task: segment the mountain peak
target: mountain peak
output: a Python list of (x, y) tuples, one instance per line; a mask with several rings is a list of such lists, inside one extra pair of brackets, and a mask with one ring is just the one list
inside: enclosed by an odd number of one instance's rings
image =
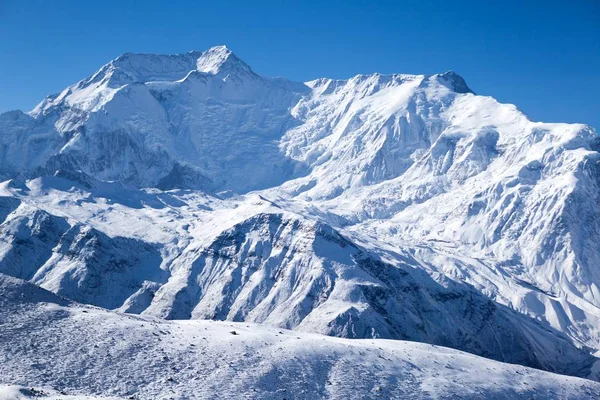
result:
[(85, 83), (89, 83), (103, 79), (108, 76), (113, 83), (120, 84), (138, 81), (142, 82), (166, 80), (175, 80), (183, 78), (188, 73), (196, 68), (196, 60), (202, 55), (198, 51), (179, 54), (168, 55), (164, 54), (140, 53), (125, 53), (111, 61), (103, 67)]
[(474, 93), (468, 86), (464, 78), (455, 72), (451, 70), (444, 73), (434, 75), (435, 80), (457, 93)]
[(94, 82), (103, 78), (108, 75), (113, 83), (118, 85), (135, 81), (141, 82), (182, 79), (190, 72), (195, 70), (204, 73), (215, 75), (242, 74), (253, 73), (250, 67), (240, 59), (225, 45), (212, 47), (205, 51), (192, 51), (180, 54), (126, 53), (116, 58), (107, 64), (88, 80), (84, 83)]
[(236, 71), (252, 72), (250, 67), (240, 59), (225, 45), (220, 45), (211, 48), (203, 52), (197, 60), (196, 65), (196, 69), (201, 72), (212, 74), (225, 73), (230, 73)]

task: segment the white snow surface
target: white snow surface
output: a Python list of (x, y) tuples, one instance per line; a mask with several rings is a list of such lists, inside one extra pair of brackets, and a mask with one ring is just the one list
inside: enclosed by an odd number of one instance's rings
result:
[(452, 72), (433, 75), (359, 75), (347, 80), (319, 79), (304, 83), (260, 76), (223, 45), (208, 50), (177, 55), (125, 54), (102, 67), (96, 74), (42, 101), (33, 111), (0, 113), (0, 199), (0, 271), (82, 303), (158, 318), (242, 321), (349, 338), (407, 339), (448, 346), (491, 358), (599, 380), (600, 330), (600, 141), (595, 130), (586, 125), (532, 122), (514, 106), (474, 94), (461, 77)]
[(0, 384), (0, 399), (5, 400), (23, 400), (34, 399), (57, 400), (97, 400), (101, 399), (108, 400), (113, 400), (122, 399), (119, 397), (110, 397), (104, 396), (100, 397), (94, 396), (89, 396), (80, 394), (76, 395), (68, 395), (63, 391), (37, 387), (29, 387), (14, 385)]
[(599, 383), (494, 361), (447, 348), (412, 342), (385, 340), (351, 340), (285, 330), (253, 324), (207, 321), (171, 321), (128, 315), (70, 302), (24, 281), (0, 274), (0, 317), (4, 323), (0, 335), (0, 377), (14, 386), (0, 386), (0, 399), (20, 399), (41, 398), (58, 399), (93, 398), (87, 396), (113, 396), (138, 399), (259, 399), (373, 398), (394, 399), (590, 399), (600, 391)]

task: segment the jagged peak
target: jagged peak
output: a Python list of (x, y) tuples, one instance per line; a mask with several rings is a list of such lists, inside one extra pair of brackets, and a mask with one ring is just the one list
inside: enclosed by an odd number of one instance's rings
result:
[(319, 78), (309, 81), (303, 82), (308, 86), (312, 88), (325, 85), (334, 84), (338, 84), (359, 83), (367, 81), (391, 81), (395, 80), (399, 82), (417, 79), (423, 76), (423, 75), (396, 73), (387, 74), (376, 72), (372, 73), (364, 74), (357, 74), (349, 78), (342, 79), (330, 78)]
[(225, 73), (230, 73), (234, 71), (241, 72), (252, 72), (251, 68), (234, 54), (226, 45), (219, 45), (204, 51), (196, 61), (196, 69), (201, 72), (212, 74)]
[(474, 93), (468, 86), (464, 78), (455, 72), (451, 70), (442, 73), (433, 75), (432, 79), (445, 86), (457, 93)]
[(347, 79), (342, 79), (320, 78), (310, 81), (305, 82), (305, 85), (313, 89), (333, 85), (337, 86), (351, 84), (361, 84), (366, 82), (379, 83), (394, 82), (400, 84), (413, 81), (417, 79), (424, 79), (424, 85), (433, 82), (443, 85), (457, 93), (474, 93), (468, 86), (463, 77), (451, 70), (445, 72), (432, 75), (424, 75), (397, 73), (387, 74), (379, 73), (359, 74)]
[(245, 74), (249, 73), (254, 74), (249, 66), (235, 55), (227, 46), (222, 45), (212, 47), (205, 51), (191, 51), (186, 53), (174, 54), (130, 53), (125, 53), (112, 60), (91, 77), (81, 82), (82, 85), (97, 82), (109, 77), (111, 82), (119, 84), (138, 81), (144, 82), (153, 81), (173, 81), (183, 79), (193, 71), (214, 75)]
[(144, 82), (156, 80), (176, 80), (185, 77), (190, 71), (195, 70), (196, 61), (202, 52), (193, 51), (188, 53), (168, 55), (164, 54), (140, 53), (125, 53), (114, 59), (104, 66), (89, 79), (80, 82), (80, 86), (101, 81), (107, 78), (114, 83), (120, 84), (138, 81)]

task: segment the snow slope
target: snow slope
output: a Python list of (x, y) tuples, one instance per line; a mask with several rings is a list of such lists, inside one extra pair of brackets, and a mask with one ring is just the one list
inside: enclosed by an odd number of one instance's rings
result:
[[(65, 394), (60, 399), (70, 396), (105, 395), (141, 398), (250, 398), (273, 399), (356, 398), (357, 394), (365, 398), (413, 398), (516, 399), (520, 398), (569, 399), (590, 399), (600, 390), (600, 384), (587, 380), (548, 373), (515, 365), (499, 363), (447, 348), (411, 342), (382, 340), (350, 340), (239, 323), (204, 321), (169, 321), (131, 316), (73, 303), (23, 281), (0, 274), (0, 319), (4, 321), (0, 336), (0, 375), (4, 382), (36, 388), (50, 387)], [(35, 397), (13, 397), (18, 388), (0, 387), (2, 398), (31, 398)]]
[(261, 77), (223, 45), (201, 52), (173, 55), (126, 54), (108, 63), (92, 76), (44, 100), (30, 113), (14, 111), (0, 115), (0, 176), (8, 180), (0, 188), (0, 271), (32, 282), (82, 303), (163, 318), (206, 318), (253, 322), (344, 337), (385, 337), (441, 344), (493, 358), (598, 379), (600, 346), (600, 207), (599, 137), (594, 129), (585, 125), (533, 123), (515, 107), (473, 93), (462, 78), (453, 72), (433, 75), (359, 75), (347, 80), (320, 79), (304, 83)]
[[(598, 361), (584, 349), (578, 348), (564, 335), (491, 300), (470, 286), (441, 276), (434, 280), (409, 253), (378, 254), (347, 239), (328, 224), (287, 211), (257, 195), (225, 200), (203, 196), (139, 192), (133, 188), (128, 195), (120, 185), (96, 183), (107, 197), (72, 186), (73, 182), (57, 177), (47, 177), (29, 181), (25, 186), (5, 185), (4, 192), (14, 194), (0, 199), (6, 201), (4, 221), (0, 225), (0, 272), (26, 279), (56, 293), (78, 301), (112, 309), (169, 319), (207, 319), (243, 321), (349, 338), (385, 338), (411, 340), (447, 346), (495, 359), (569, 374), (597, 379), (594, 364)], [(157, 244), (144, 241), (153, 224), (161, 226), (162, 234), (156, 236)], [(134, 208), (136, 194), (146, 193), (140, 202), (151, 205)], [(120, 204), (113, 190), (119, 190), (128, 203)], [(83, 213), (73, 220), (73, 209)], [(111, 236), (101, 233), (101, 229), (111, 229)], [(70, 218), (59, 215), (69, 209)], [(120, 234), (141, 236), (128, 239)]]
[(68, 395), (63, 392), (47, 388), (31, 387), (27, 387), (16, 385), (6, 385), (0, 384), (0, 399), (5, 400), (18, 400), (37, 399), (41, 398), (47, 400), (91, 400), (106, 399), (110, 400), (119, 399), (118, 397), (108, 397), (104, 396), (100, 397), (83, 395)]

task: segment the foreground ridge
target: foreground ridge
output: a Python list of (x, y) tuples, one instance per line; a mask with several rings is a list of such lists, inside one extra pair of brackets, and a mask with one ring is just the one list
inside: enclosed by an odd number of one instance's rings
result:
[[(241, 392), (265, 399), (279, 399), (286, 396), (302, 399), (326, 398), (337, 399), (352, 397), (357, 393), (378, 398), (453, 398), (458, 395), (463, 399), (500, 398), (527, 399), (534, 395), (550, 399), (588, 399), (600, 390), (600, 384), (587, 380), (557, 375), (519, 366), (495, 362), (447, 348), (411, 342), (379, 340), (348, 340), (240, 323), (204, 321), (168, 321), (130, 316), (67, 302), (27, 283), (0, 274), (0, 315), (4, 322), (0, 337), (0, 348), (6, 359), (0, 366), (3, 378), (28, 387), (21, 388), (22, 398), (36, 398), (43, 392), (64, 393), (55, 398), (79, 398), (83, 395), (106, 395), (139, 398), (237, 398)], [(20, 388), (0, 386), (0, 395)], [(85, 370), (85, 379), (81, 378), (81, 370)], [(31, 382), (39, 386), (31, 390)], [(32, 363), (39, 367), (29, 368)]]

